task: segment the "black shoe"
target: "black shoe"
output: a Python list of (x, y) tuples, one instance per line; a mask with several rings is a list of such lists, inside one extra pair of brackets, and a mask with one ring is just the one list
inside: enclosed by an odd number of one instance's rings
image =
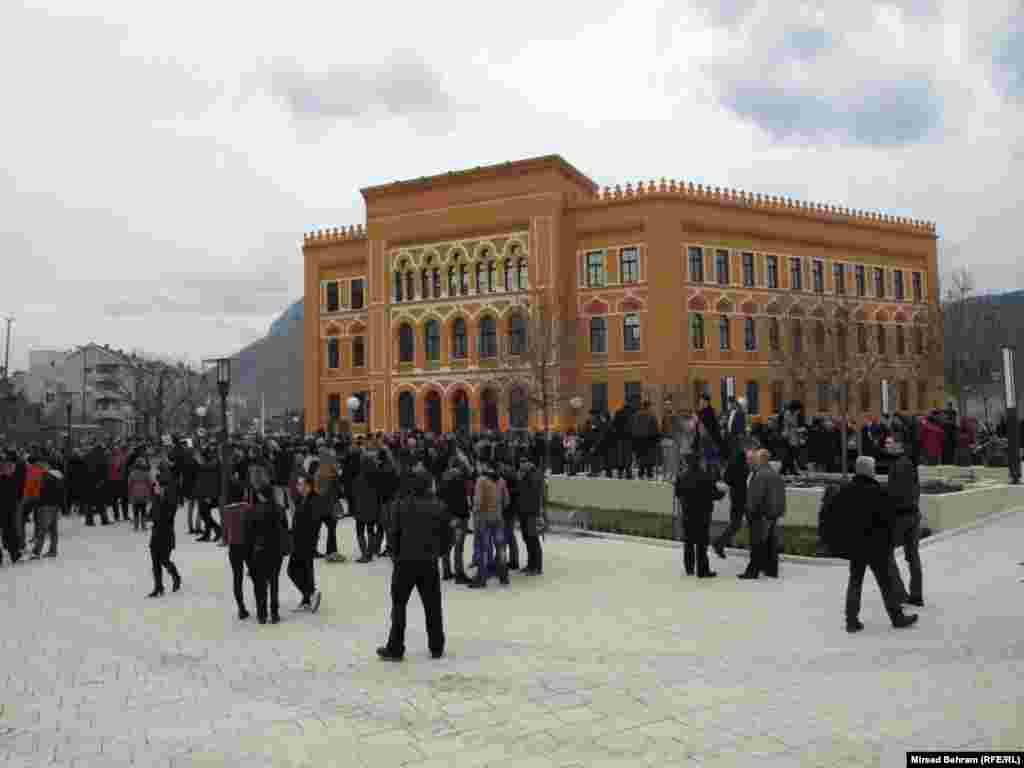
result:
[(893, 621), (894, 628), (906, 628), (911, 626), (917, 622), (918, 618), (918, 614), (905, 614), (898, 617)]
[(44, 557), (49, 558), (54, 558), (58, 557), (57, 552), (47, 552), (44, 556)]
[(279, 624), (281, 620), (279, 615), (277, 614), (273, 614), (270, 618), (270, 623), (273, 624)]
[(267, 622), (267, 617), (264, 615), (259, 615), (258, 618), (258, 623), (264, 626)]
[(852, 634), (860, 631), (864, 629), (864, 624), (858, 620), (847, 620), (846, 627), (846, 631)]
[(377, 655), (382, 660), (396, 662), (401, 662), (403, 659), (403, 655), (393, 652), (385, 646), (377, 649)]
[(713, 578), (717, 576), (717, 573), (713, 571), (709, 571), (698, 574), (698, 578)]
[(500, 584), (503, 586), (510, 586), (510, 581), (508, 577), (503, 578), (499, 579)]
[(467, 577), (463, 575), (454, 575), (454, 580), (457, 585), (468, 585), (473, 582)]
[(511, 571), (519, 571), (520, 567), (518, 563), (516, 564), (510, 564), (507, 568)]
[(695, 572), (691, 569), (686, 569), (685, 571), (685, 575), (688, 576), (693, 576)]
[(759, 578), (758, 574), (754, 574), (745, 572), (738, 575), (738, 579), (754, 580)]
[(211, 540), (209, 536), (202, 535), (195, 540), (197, 542), (208, 542)]
[(372, 557), (368, 555), (365, 555), (356, 560), (357, 563), (361, 563), (363, 564), (372, 562)]
[(906, 604), (911, 605), (917, 607), (924, 607), (924, 603), (923, 598), (912, 598), (908, 597), (907, 599), (903, 601)]
[(717, 543), (713, 545), (713, 550), (718, 557), (722, 559), (726, 559), (726, 555), (724, 547), (721, 543)]
[(314, 559), (321, 559), (325, 557), (326, 556), (318, 551), (314, 553)]
[(442, 580), (444, 581), (448, 581), (453, 579), (454, 578), (453, 574), (449, 573), (447, 573), (442, 576)]
[(443, 657), (444, 653), (443, 651), (431, 651), (431, 657), (434, 659), (439, 659)]
[(148, 598), (155, 598), (164, 595), (164, 591), (163, 588), (155, 588), (152, 592), (147, 595)]
[(244, 607), (239, 609), (238, 616), (239, 620), (247, 620), (250, 616), (250, 614)]
[(470, 588), (477, 589), (481, 589), (486, 588), (487, 585), (485, 581), (476, 580), (469, 583), (468, 586)]
[(91, 520), (87, 520), (85, 523), (86, 526), (95, 526), (95, 522)]

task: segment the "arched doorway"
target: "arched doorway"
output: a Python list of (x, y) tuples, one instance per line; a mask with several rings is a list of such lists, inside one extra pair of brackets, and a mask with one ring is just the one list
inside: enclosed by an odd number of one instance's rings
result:
[(405, 431), (411, 431), (416, 429), (415, 398), (412, 392), (406, 390), (400, 393), (398, 401), (399, 425), (399, 429)]
[(529, 407), (527, 391), (523, 385), (515, 385), (510, 389), (509, 398), (510, 428), (516, 430), (524, 430), (528, 429), (529, 417)]
[(495, 432), (499, 430), (498, 401), (497, 393), (492, 389), (487, 388), (481, 393), (481, 412), (482, 426), (483, 430)]
[(442, 424), (442, 412), (440, 396), (436, 392), (431, 390), (426, 394), (424, 404), (426, 430), (431, 433), (436, 434), (441, 434), (443, 429)]
[(456, 432), (469, 432), (471, 428), (470, 411), (469, 401), (466, 392), (460, 389), (452, 396), (453, 420)]

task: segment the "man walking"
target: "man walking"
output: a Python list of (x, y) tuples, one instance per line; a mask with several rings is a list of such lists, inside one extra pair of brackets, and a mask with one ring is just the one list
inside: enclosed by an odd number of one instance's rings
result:
[(733, 538), (742, 527), (743, 521), (747, 513), (747, 489), (749, 474), (749, 468), (747, 454), (741, 445), (737, 444), (726, 468), (723, 479), (729, 488), (730, 504), (730, 523), (714, 543), (713, 548), (718, 557), (725, 559), (725, 546), (731, 546)]
[(754, 474), (749, 484), (747, 505), (750, 528), (751, 552), (747, 569), (738, 577), (742, 579), (757, 579), (761, 573), (774, 578), (778, 577), (778, 554), (776, 542), (776, 529), (778, 521), (785, 513), (786, 501), (784, 480), (770, 465), (770, 453), (762, 448), (754, 454)]
[(432, 493), (430, 476), (426, 471), (417, 470), (409, 482), (411, 495), (396, 502), (391, 525), (391, 540), (395, 559), (391, 587), (392, 612), (390, 633), (386, 644), (376, 650), (381, 660), (400, 661), (404, 658), (407, 604), (413, 588), (417, 589), (424, 608), (429, 649), (433, 658), (440, 658), (444, 653), (445, 639), (443, 625), (441, 584), (438, 564), (445, 530), (450, 524), (450, 516), (444, 505)]
[(856, 460), (854, 477), (849, 484), (840, 490), (833, 501), (833, 514), (844, 523), (850, 567), (845, 610), (847, 631), (854, 634), (865, 627), (859, 620), (863, 583), (866, 569), (870, 568), (879, 587), (887, 612), (894, 627), (903, 628), (914, 624), (918, 618), (916, 614), (904, 614), (890, 579), (888, 560), (892, 545), (891, 535), (894, 503), (892, 498), (875, 479), (875, 460), (863, 455)]
[(315, 586), (315, 573), (314, 569), (316, 546), (323, 512), (322, 505), (324, 498), (315, 492), (312, 478), (305, 473), (300, 473), (297, 479), (298, 497), (294, 513), (292, 526), (293, 550), (289, 558), (288, 575), (303, 597), (296, 610), (316, 613), (320, 607), (322, 596)]
[(920, 486), (916, 462), (905, 453), (889, 471), (888, 492), (893, 499), (895, 507), (893, 522), (893, 546), (903, 546), (904, 554), (910, 573), (909, 594), (903, 583), (895, 557), (895, 549), (889, 552), (888, 567), (894, 591), (901, 601), (919, 607), (923, 607), (922, 569), (919, 548), (921, 517), (919, 506)]
[(699, 455), (693, 453), (687, 456), (688, 468), (676, 482), (675, 491), (684, 511), (684, 568), (687, 575), (693, 575), (695, 569), (698, 578), (714, 578), (717, 574), (710, 570), (707, 551), (710, 535), (710, 526), (714, 503), (725, 495), (716, 487), (715, 480)]

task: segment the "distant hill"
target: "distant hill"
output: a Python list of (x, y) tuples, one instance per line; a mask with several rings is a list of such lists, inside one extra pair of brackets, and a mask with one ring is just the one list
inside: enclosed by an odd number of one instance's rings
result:
[(284, 409), (301, 409), (303, 405), (303, 350), (304, 304), (301, 298), (290, 306), (270, 325), (267, 336), (243, 348), (235, 357), (237, 361), (237, 381), (232, 388), (232, 392), (256, 402), (264, 394), (268, 415)]

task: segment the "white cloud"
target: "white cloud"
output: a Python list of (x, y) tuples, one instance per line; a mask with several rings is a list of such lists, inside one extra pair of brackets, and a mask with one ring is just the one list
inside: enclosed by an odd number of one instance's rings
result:
[(66, 346), (90, 340), (198, 358), (250, 342), (302, 289), (300, 234), (312, 227), (362, 221), (360, 186), (530, 156), (559, 152), (602, 185), (666, 176), (936, 220), (943, 238), (943, 255), (972, 265), (983, 288), (1024, 287), (1014, 243), (1020, 206), (1022, 103), (1013, 90), (1024, 61), (1012, 44), (1021, 17), (1012, 0), (875, 3), (870, 14), (859, 4), (813, 1), (781, 7), (766, 0), (560, 4), (530, 0), (512, 5), (379, 3), (358, 8), (309, 2), (288, 5), (184, 0), (165, 6), (119, 0), (39, 0), (0, 6), (5, 118), (0, 124), (0, 247), (0, 310), (17, 314), (14, 364), (23, 365), (28, 345)]

